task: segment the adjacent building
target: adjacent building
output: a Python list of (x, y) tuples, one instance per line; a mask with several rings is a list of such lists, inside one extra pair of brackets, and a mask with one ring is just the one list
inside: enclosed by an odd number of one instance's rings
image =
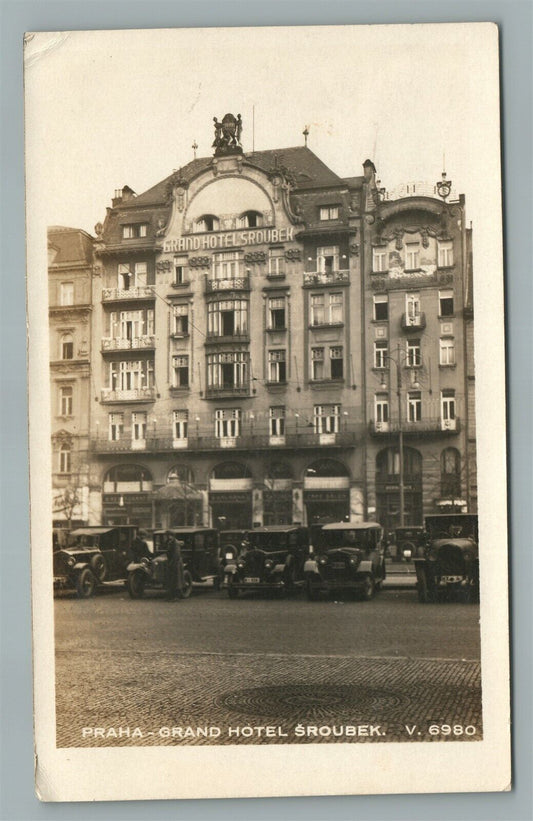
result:
[(408, 191), (391, 200), (379, 186), (373, 162), (365, 160), (360, 177), (340, 178), (306, 146), (244, 153), (240, 144), (240, 117), (227, 116), (215, 125), (214, 156), (194, 160), (139, 196), (127, 186), (116, 192), (103, 223), (96, 226), (92, 329), (89, 502), (93, 521), (111, 525), (133, 521), (147, 527), (202, 523), (224, 528), (246, 528), (261, 524), (376, 518), (387, 527), (420, 522), (425, 512), (472, 507), (473, 390), (467, 388), (473, 378), (471, 314), (471, 247), (464, 217), (464, 198), (452, 200), (447, 179), (429, 196)]
[(79, 229), (56, 226), (48, 229), (48, 259), (51, 403), (53, 522), (54, 529), (64, 529), (88, 523), (92, 518), (89, 506), (89, 424), (92, 393), (90, 382), (93, 247), (91, 235)]

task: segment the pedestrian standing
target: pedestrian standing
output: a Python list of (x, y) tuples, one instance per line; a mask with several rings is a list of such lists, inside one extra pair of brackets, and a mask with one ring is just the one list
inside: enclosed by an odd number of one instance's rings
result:
[(183, 589), (183, 562), (181, 552), (181, 543), (176, 540), (170, 531), (166, 531), (164, 545), (167, 557), (167, 600), (175, 600)]

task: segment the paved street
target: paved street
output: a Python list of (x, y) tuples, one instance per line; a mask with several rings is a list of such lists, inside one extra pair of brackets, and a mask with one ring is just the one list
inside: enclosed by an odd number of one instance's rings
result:
[(120, 586), (86, 601), (63, 595), (56, 602), (57, 744), (63, 746), (167, 745), (171, 744), (407, 741), (448, 739), (446, 727), (434, 735), (429, 732), (430, 725), (455, 725), (465, 741), (481, 738), (481, 710), (478, 607), (451, 602), (425, 606), (418, 603), (412, 580), (404, 578), (380, 592), (372, 602), (347, 601), (310, 603), (302, 598), (279, 600), (253, 595), (231, 602), (224, 593), (198, 589), (188, 601), (168, 602), (153, 594), (134, 602)]

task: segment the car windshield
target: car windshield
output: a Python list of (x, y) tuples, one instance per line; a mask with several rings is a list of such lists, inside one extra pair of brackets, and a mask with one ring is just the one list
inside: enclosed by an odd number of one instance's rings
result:
[(472, 537), (477, 540), (477, 516), (473, 515), (472, 516), (461, 514), (463, 515), (457, 515), (426, 517), (426, 530), (431, 537), (448, 536), (454, 538), (461, 538)]
[(330, 530), (324, 531), (322, 535), (323, 547), (326, 551), (343, 547), (367, 549), (374, 543), (375, 539), (373, 535), (374, 531), (361, 529), (343, 529), (341, 530)]
[(287, 533), (280, 532), (270, 533), (256, 533), (251, 534), (250, 539), (251, 547), (268, 552), (272, 552), (286, 550), (288, 545)]
[(83, 534), (85, 535), (77, 535), (79, 536), (70, 535), (68, 541), (68, 547), (84, 548), (93, 547), (99, 547), (99, 537), (96, 535)]

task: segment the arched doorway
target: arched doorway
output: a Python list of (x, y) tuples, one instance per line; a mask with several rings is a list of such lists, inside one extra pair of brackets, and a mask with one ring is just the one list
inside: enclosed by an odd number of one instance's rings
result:
[[(398, 448), (390, 447), (379, 452), (376, 457), (376, 518), (386, 531), (394, 530), (400, 526), (401, 517), (400, 504), (400, 456)], [(404, 526), (417, 525), (423, 525), (422, 490), (422, 456), (416, 449), (405, 447), (403, 453), (404, 505), (403, 515)]]
[(209, 503), (211, 511), (212, 526), (221, 530), (234, 529), (250, 529), (252, 525), (252, 475), (248, 466), (244, 463), (227, 461), (219, 464), (213, 469), (209, 484)]
[(123, 464), (114, 466), (108, 470), (104, 477), (103, 490), (103, 524), (113, 526), (124, 524), (135, 524), (142, 528), (150, 528), (152, 524), (152, 476), (149, 470), (139, 464)]
[(324, 458), (311, 463), (304, 472), (304, 503), (306, 508), (308, 525), (324, 524), (331, 522), (347, 521), (350, 517), (350, 472), (344, 463), (337, 459)]

